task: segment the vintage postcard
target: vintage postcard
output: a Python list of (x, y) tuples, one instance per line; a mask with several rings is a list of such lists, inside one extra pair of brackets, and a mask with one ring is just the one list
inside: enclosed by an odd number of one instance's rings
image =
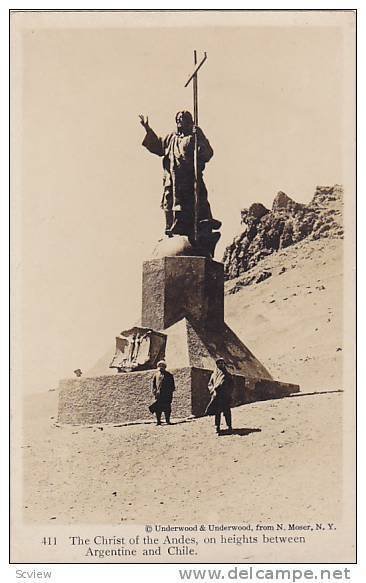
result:
[(12, 265), (11, 436), (11, 562), (18, 563), (352, 563), (356, 562), (355, 400), (355, 60), (356, 12), (351, 10), (209, 11), (15, 11), (11, 11), (11, 261)]

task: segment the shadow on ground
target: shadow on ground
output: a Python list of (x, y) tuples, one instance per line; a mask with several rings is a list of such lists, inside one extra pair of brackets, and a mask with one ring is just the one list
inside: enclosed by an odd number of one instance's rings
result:
[(231, 430), (221, 430), (219, 435), (222, 436), (228, 436), (233, 435), (246, 436), (252, 433), (257, 432), (261, 432), (260, 428), (235, 428)]

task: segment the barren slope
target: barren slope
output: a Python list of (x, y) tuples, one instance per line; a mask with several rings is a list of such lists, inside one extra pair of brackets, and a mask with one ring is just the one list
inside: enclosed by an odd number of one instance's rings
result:
[[(343, 388), (342, 377), (342, 336), (343, 240), (321, 239), (303, 241), (268, 257), (242, 276), (226, 283), (225, 314), (226, 321), (275, 377), (281, 380), (300, 384), (302, 391), (317, 391)], [(265, 279), (257, 284), (243, 285), (248, 281)]]

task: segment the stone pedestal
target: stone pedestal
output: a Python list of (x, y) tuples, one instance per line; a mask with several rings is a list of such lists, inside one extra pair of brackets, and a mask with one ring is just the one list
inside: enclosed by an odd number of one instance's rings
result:
[[(152, 402), (150, 390), (150, 385), (154, 371), (141, 371), (123, 374), (81, 378), (65, 379), (60, 382), (59, 414), (58, 422), (77, 425), (82, 424), (125, 423), (150, 420), (154, 421), (155, 417), (149, 413), (148, 407)], [(172, 405), (172, 418), (198, 417), (203, 415), (210, 397), (207, 385), (212, 371), (195, 367), (183, 367), (170, 369), (174, 376), (176, 385), (176, 391)], [(296, 391), (296, 385), (291, 385), (274, 381), (250, 379), (234, 374), (232, 403), (233, 407), (257, 401), (287, 396)]]
[[(165, 356), (169, 370), (174, 374), (177, 389), (173, 403), (173, 417), (202, 416), (210, 398), (207, 385), (217, 357), (223, 357), (234, 380), (233, 407), (258, 400), (279, 398), (299, 391), (299, 386), (274, 380), (270, 373), (224, 322), (224, 276), (222, 264), (205, 257), (179, 256), (154, 259), (144, 262), (143, 266), (141, 326), (166, 337)], [(65, 423), (122, 423), (152, 418), (148, 410), (151, 400), (150, 385), (154, 370), (110, 374), (108, 359), (105, 369), (109, 374), (60, 381), (59, 421)]]
[(223, 264), (204, 257), (193, 257), (181, 256), (150, 260), (143, 263), (142, 294), (142, 315), (141, 322), (142, 326), (150, 327), (156, 330), (164, 330), (185, 317), (191, 321), (198, 324), (202, 327), (218, 328), (224, 323), (224, 275)]

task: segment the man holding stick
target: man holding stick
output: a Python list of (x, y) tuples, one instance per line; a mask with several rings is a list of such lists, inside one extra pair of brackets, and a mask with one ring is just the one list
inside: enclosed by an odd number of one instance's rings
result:
[(232, 426), (231, 403), (233, 384), (233, 380), (231, 375), (227, 369), (224, 359), (220, 357), (216, 361), (216, 366), (210, 378), (208, 386), (211, 395), (211, 399), (206, 409), (205, 413), (206, 415), (215, 416), (215, 421), (216, 433), (220, 436), (221, 413), (223, 413), (226, 421), (228, 433), (232, 433)]

